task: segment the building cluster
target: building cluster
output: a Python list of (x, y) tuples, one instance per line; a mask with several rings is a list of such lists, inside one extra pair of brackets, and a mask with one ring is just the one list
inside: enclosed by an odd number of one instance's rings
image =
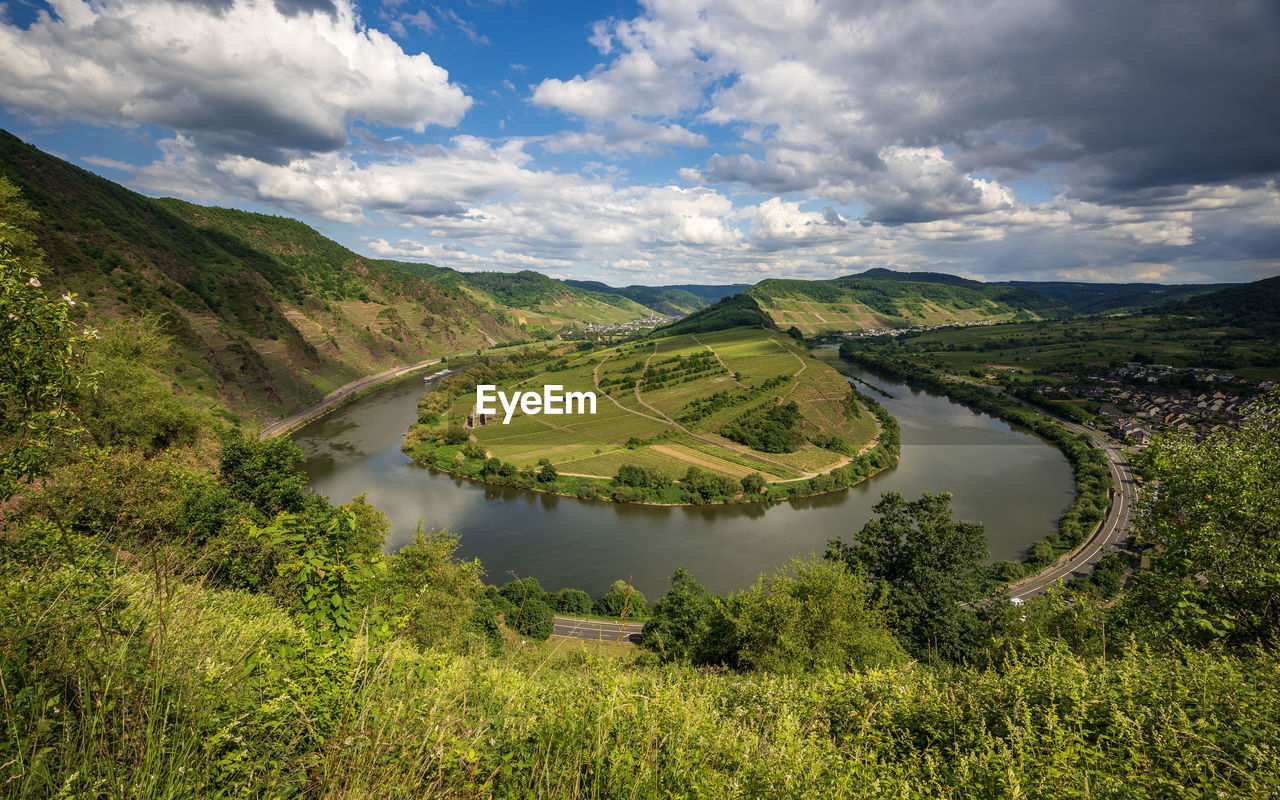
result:
[(916, 333), (946, 328), (988, 326), (998, 324), (995, 320), (984, 319), (962, 322), (951, 322), (933, 325), (913, 325), (901, 328), (878, 328), (841, 332), (840, 337), (844, 339), (850, 339), (880, 336), (897, 336), (909, 333)]
[(681, 317), (676, 317), (664, 315), (650, 315), (639, 319), (619, 323), (605, 324), (591, 324), (586, 327), (586, 333), (607, 333), (632, 332), (655, 327), (677, 321)]
[(1156, 432), (1171, 429), (1207, 433), (1237, 424), (1257, 394), (1277, 388), (1275, 379), (1247, 379), (1230, 373), (1204, 368), (1183, 368), (1127, 362), (1121, 366), (1095, 378), (1092, 385), (1082, 386), (1069, 383), (1041, 390), (1048, 397), (1065, 399), (1074, 397), (1093, 399), (1100, 403), (1098, 414), (1101, 426), (1110, 429), (1118, 438), (1145, 446)]

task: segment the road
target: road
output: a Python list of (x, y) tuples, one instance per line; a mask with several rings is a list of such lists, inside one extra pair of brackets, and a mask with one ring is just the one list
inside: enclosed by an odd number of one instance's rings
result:
[(442, 359), (436, 358), (401, 367), (391, 369), (347, 384), (326, 395), (324, 399), (309, 408), (267, 425), (260, 433), (260, 439), (268, 439), (288, 432), (326, 411), (353, 393), (377, 384), (392, 380), (414, 371), (440, 363)]
[(554, 619), (554, 635), (594, 641), (639, 643), (643, 626), (641, 623), (615, 622), (568, 617), (556, 615)]
[(1102, 524), (1088, 540), (1046, 569), (1012, 584), (1008, 590), (1010, 599), (1025, 600), (1044, 592), (1050, 587), (1077, 575), (1087, 574), (1106, 552), (1116, 552), (1128, 539), (1128, 528), (1134, 504), (1135, 486), (1132, 470), (1121, 448), (1096, 432), (1079, 425), (1054, 417), (1063, 425), (1076, 432), (1084, 434), (1104, 452), (1116, 489), (1109, 512)]
[(1010, 585), (1007, 591), (1010, 600), (1024, 601), (1045, 592), (1051, 587), (1074, 577), (1088, 574), (1106, 552), (1117, 552), (1126, 541), (1136, 495), (1134, 477), (1124, 451), (1120, 446), (1093, 430), (1061, 418), (1020, 399), (1004, 393), (1001, 389), (961, 378), (955, 378), (964, 383), (978, 387), (1005, 397), (1053, 419), (1074, 432), (1087, 436), (1093, 444), (1104, 452), (1115, 487), (1115, 494), (1106, 518), (1089, 539), (1051, 565)]

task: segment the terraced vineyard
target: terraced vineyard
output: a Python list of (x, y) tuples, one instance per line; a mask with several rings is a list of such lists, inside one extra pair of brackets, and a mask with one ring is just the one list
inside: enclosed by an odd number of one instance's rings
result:
[[(488, 468), (491, 478), (500, 465), (509, 465), (508, 476), (531, 475), (549, 465), (554, 469), (556, 490), (576, 489), (583, 481), (614, 484), (623, 467), (645, 469), (658, 485), (647, 500), (679, 502), (684, 490), (670, 481), (705, 472), (724, 487), (742, 485), (740, 492), (768, 496), (850, 464), (875, 443), (880, 426), (876, 416), (832, 367), (809, 357), (801, 344), (773, 330), (737, 328), (713, 332), (670, 336), (581, 352), (568, 346), (548, 349), (537, 362), (497, 383), (499, 391), (542, 393), (544, 385), (562, 386), (565, 392), (596, 392), (595, 414), (523, 414), (517, 409), (504, 425), (502, 412), (482, 425), (476, 417), (474, 384), (491, 378), (459, 378), (447, 408), (423, 412), (405, 447), (417, 459), (461, 475)], [(467, 446), (447, 430), (469, 419)], [(428, 394), (423, 407), (441, 402)]]

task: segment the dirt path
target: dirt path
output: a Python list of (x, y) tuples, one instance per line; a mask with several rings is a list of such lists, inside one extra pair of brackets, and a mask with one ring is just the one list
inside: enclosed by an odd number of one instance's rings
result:
[(704, 343), (694, 334), (690, 334), (691, 338), (696, 342), (709, 350), (720, 364), (729, 374), (735, 381), (739, 381), (736, 372), (728, 367), (719, 354), (711, 346)]
[[(621, 410), (652, 420), (665, 423), (671, 423), (669, 419), (654, 417), (624, 406), (615, 398), (602, 390), (599, 384), (599, 369), (608, 358), (607, 357), (597, 363), (593, 371), (593, 382), (597, 391), (605, 396)], [(638, 392), (638, 380), (637, 383), (637, 399), (639, 399)]]
[(650, 449), (654, 451), (709, 470), (725, 473), (739, 478), (744, 477), (754, 471), (746, 467), (728, 462), (718, 464), (664, 445), (652, 445)]

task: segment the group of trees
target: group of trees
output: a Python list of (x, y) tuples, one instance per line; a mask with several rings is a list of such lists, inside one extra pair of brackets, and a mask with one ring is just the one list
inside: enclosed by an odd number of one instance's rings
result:
[(794, 453), (804, 442), (804, 437), (799, 428), (801, 417), (798, 405), (794, 400), (784, 404), (767, 402), (742, 414), (721, 428), (720, 433), (730, 439), (759, 451), (770, 453)]
[(540, 641), (548, 638), (553, 631), (555, 614), (571, 616), (591, 615), (633, 620), (647, 617), (648, 609), (645, 596), (626, 581), (618, 580), (611, 585), (608, 591), (593, 602), (589, 594), (581, 589), (568, 588), (552, 593), (545, 591), (535, 577), (514, 579), (501, 587), (489, 586), (484, 590), (485, 609), (501, 615), (507, 626), (518, 634)]
[(683, 568), (674, 573), (668, 593), (657, 599), (644, 630), (643, 644), (663, 658), (744, 669), (806, 671), (818, 668), (858, 669), (895, 663), (909, 655), (926, 661), (975, 661), (984, 644), (985, 622), (973, 606), (993, 589), (984, 561), (987, 551), (981, 524), (952, 520), (949, 494), (925, 495), (918, 500), (908, 500), (896, 493), (886, 493), (874, 510), (879, 516), (865, 524), (851, 542), (833, 538), (824, 559), (795, 560), (773, 576), (763, 577), (750, 589), (722, 598), (710, 594)]

